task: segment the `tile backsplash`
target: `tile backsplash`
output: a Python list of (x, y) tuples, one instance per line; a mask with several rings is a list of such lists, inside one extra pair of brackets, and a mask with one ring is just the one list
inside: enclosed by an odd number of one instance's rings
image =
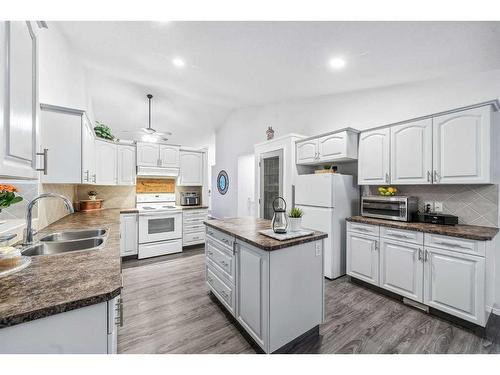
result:
[[(424, 211), (424, 201), (443, 202), (443, 213), (452, 214), (458, 216), (460, 224), (477, 225), (492, 227), (498, 227), (498, 217), (499, 189), (498, 185), (398, 185), (398, 195), (414, 196), (418, 197), (420, 211)], [(378, 186), (365, 187), (364, 194), (377, 195), (377, 190)]]
[(103, 209), (112, 208), (131, 208), (135, 207), (136, 201), (136, 186), (111, 186), (81, 185), (77, 185), (77, 200), (88, 200), (88, 191), (96, 191), (98, 194), (97, 198), (104, 199), (103, 204)]
[[(14, 185), (18, 190), (18, 194), (23, 197), (22, 201), (7, 208), (3, 208), (0, 214), (0, 221), (9, 220), (15, 220), (24, 219), (26, 214), (26, 206), (32, 199), (38, 195), (39, 187), (38, 181), (25, 181), (3, 180), (0, 184), (5, 184)], [(38, 213), (34, 212), (34, 217), (36, 217)]]

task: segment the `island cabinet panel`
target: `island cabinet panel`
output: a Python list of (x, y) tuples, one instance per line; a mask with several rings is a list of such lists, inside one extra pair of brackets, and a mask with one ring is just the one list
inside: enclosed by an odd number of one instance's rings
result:
[[(0, 329), (0, 353), (5, 354), (13, 353), (24, 354), (108, 354), (108, 339), (113, 340), (113, 336), (108, 334), (108, 324), (112, 327), (116, 323), (113, 321), (109, 322), (108, 307), (108, 302), (104, 302), (39, 319)], [(110, 343), (109, 348), (113, 349), (113, 343)]]
[(238, 243), (236, 248), (237, 254), (237, 289), (238, 293), (236, 315), (238, 321), (264, 350), (267, 351), (269, 342), (268, 342), (269, 276), (269, 252), (268, 252)]

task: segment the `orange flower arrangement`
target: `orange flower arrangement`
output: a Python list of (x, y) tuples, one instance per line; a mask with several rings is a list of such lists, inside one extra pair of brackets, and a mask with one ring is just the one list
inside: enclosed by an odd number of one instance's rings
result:
[(24, 199), (16, 194), (18, 191), (16, 187), (12, 185), (0, 184), (0, 209), (8, 207), (13, 204), (17, 203), (23, 200)]
[(12, 192), (16, 192), (18, 191), (16, 187), (14, 185), (10, 185), (0, 184), (0, 191)]

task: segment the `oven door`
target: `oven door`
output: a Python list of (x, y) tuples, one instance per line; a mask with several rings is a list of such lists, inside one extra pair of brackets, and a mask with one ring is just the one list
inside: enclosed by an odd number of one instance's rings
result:
[(182, 238), (182, 213), (178, 212), (174, 213), (170, 212), (161, 212), (155, 213), (150, 212), (139, 215), (139, 243), (147, 243)]

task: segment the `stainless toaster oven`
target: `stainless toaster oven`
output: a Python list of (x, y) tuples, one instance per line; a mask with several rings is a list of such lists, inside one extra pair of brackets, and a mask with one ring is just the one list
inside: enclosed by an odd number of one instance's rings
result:
[(418, 200), (416, 197), (400, 196), (362, 196), (361, 203), (361, 216), (368, 217), (400, 221), (410, 221), (418, 208)]
[(198, 193), (196, 192), (182, 192), (181, 195), (181, 206), (195, 206), (200, 205), (200, 198)]

